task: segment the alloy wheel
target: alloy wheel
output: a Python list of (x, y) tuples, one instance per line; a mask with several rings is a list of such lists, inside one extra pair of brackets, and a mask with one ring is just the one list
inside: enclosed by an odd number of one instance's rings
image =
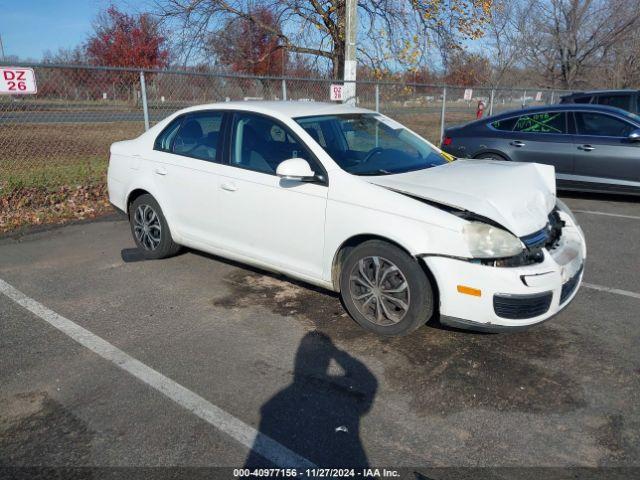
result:
[(144, 249), (151, 251), (156, 250), (160, 244), (161, 238), (162, 228), (159, 216), (151, 206), (144, 204), (138, 206), (134, 214), (134, 234), (140, 245), (142, 245)]
[(349, 293), (357, 309), (366, 319), (375, 324), (383, 326), (394, 325), (401, 321), (408, 312), (410, 304), (410, 291), (408, 283), (402, 271), (392, 262), (382, 257), (376, 256), (369, 256), (361, 259), (354, 265), (350, 275)]

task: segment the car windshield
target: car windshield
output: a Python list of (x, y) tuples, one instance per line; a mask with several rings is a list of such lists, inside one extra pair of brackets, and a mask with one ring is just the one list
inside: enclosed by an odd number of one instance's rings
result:
[(425, 141), (388, 117), (375, 113), (370, 114), (343, 114), (296, 118), (296, 122), (319, 143), (341, 168), (353, 175), (386, 175), (424, 169), (447, 163), (447, 159)]

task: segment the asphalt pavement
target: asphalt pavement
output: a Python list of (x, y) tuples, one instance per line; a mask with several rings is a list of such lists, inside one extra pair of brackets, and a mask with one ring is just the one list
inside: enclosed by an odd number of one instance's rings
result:
[(383, 339), (363, 331), (344, 313), (337, 295), (193, 250), (162, 261), (142, 261), (134, 246), (127, 222), (113, 219), (62, 227), (0, 240), (0, 466), (155, 467), (264, 466), (295, 458), (323, 468), (348, 462), (362, 466), (408, 468), (414, 478), (437, 478), (417, 472), (437, 467), (640, 467), (640, 217), (640, 200), (577, 195), (565, 197), (586, 233), (588, 249), (585, 283), (572, 304), (553, 320), (527, 331), (510, 334), (480, 334), (427, 325), (405, 338)]

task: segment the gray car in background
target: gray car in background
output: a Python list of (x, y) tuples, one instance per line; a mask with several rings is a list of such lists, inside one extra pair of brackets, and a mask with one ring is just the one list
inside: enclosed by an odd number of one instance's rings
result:
[(555, 166), (558, 189), (633, 194), (640, 195), (640, 116), (617, 108), (595, 105), (563, 104), (510, 111), (446, 130), (441, 149), (457, 157), (492, 159), (549, 164)]
[(640, 91), (636, 90), (593, 90), (595, 91), (575, 92), (561, 97), (559, 103), (586, 104), (595, 104), (609, 106), (619, 108), (636, 114), (640, 113)]

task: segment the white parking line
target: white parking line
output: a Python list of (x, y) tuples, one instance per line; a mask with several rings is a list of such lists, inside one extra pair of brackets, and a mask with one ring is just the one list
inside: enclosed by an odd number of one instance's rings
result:
[(596, 215), (609, 216), (614, 217), (631, 219), (640, 220), (640, 216), (627, 215), (623, 214), (616, 214), (612, 213), (595, 211), (579, 210), (571, 210), (575, 213), (591, 214)]
[(633, 292), (604, 286), (583, 282), (582, 281), (582, 286), (588, 288), (592, 289), (616, 294), (640, 299), (640, 293)]
[(46, 307), (0, 279), (0, 292), (77, 342), (153, 388), (195, 415), (217, 428), (248, 448), (254, 451), (275, 465), (281, 467), (316, 468), (312, 462), (299, 455), (198, 395), (146, 365), (89, 331)]

